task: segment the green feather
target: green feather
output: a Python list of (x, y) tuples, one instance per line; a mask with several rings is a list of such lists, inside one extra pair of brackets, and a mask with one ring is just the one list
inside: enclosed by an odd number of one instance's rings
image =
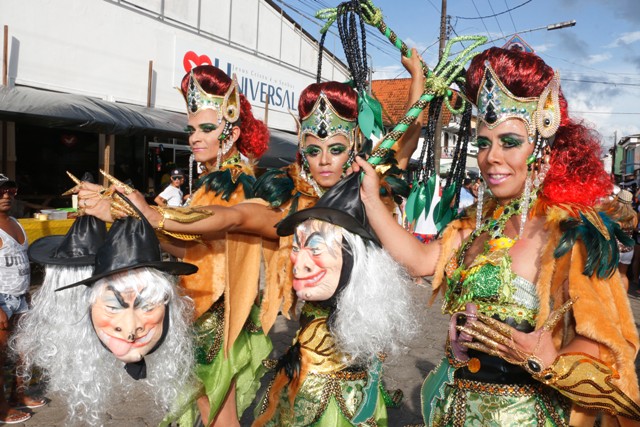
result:
[(269, 169), (257, 179), (253, 188), (255, 196), (268, 202), (273, 207), (279, 207), (284, 204), (292, 198), (292, 193), (295, 187), (294, 183), (291, 177), (287, 174), (286, 170), (276, 169)]
[(608, 232), (608, 236), (603, 236), (596, 225), (592, 223), (581, 213), (579, 219), (571, 218), (562, 222), (559, 227), (563, 233), (553, 255), (558, 258), (568, 253), (578, 240), (582, 240), (587, 252), (583, 274), (591, 276), (595, 273), (599, 279), (611, 277), (617, 269), (619, 258), (619, 251), (617, 242), (621, 240), (622, 244), (633, 243), (620, 229), (619, 225), (612, 220), (605, 214), (600, 211), (599, 215)]
[(253, 186), (255, 181), (255, 177), (242, 173), (234, 183), (229, 169), (225, 169), (209, 173), (200, 179), (196, 184), (197, 189), (202, 186), (209, 192), (214, 192), (216, 196), (220, 195), (223, 200), (228, 201), (233, 193), (235, 192), (239, 184), (242, 185), (245, 198), (249, 198), (253, 197)]

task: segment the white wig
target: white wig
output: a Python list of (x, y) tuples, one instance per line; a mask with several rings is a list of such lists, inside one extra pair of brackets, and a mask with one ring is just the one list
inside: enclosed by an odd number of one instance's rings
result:
[(193, 383), (193, 367), (194, 359), (190, 320), (193, 306), (177, 293), (175, 277), (155, 269), (140, 268), (110, 276), (97, 282), (91, 287), (79, 286), (54, 293), (56, 288), (88, 278), (92, 273), (93, 267), (71, 267), (46, 264), (44, 280), (41, 288), (34, 296), (32, 309), (21, 318), (15, 336), (12, 341), (12, 347), (23, 356), (27, 370), (24, 374), (27, 378), (32, 367), (39, 367), (48, 381), (48, 390), (62, 394), (67, 400), (70, 422), (85, 425), (101, 424), (101, 419), (112, 399), (132, 389), (135, 383), (124, 370), (124, 363), (120, 361), (103, 346), (97, 336), (90, 319), (91, 304), (95, 301), (102, 287), (109, 284), (120, 292), (131, 289), (137, 291), (146, 286), (145, 296), (152, 300), (165, 302), (169, 307), (169, 330), (163, 343), (154, 353), (145, 356), (148, 376), (140, 381), (163, 409), (169, 409), (186, 386)]
[(353, 363), (361, 363), (369, 360), (380, 352), (396, 355), (408, 345), (419, 329), (415, 305), (410, 293), (410, 287), (413, 283), (406, 270), (393, 260), (387, 252), (373, 243), (343, 228), (315, 219), (310, 219), (298, 226), (303, 228), (310, 227), (320, 230), (327, 242), (327, 247), (332, 247), (333, 243), (342, 244), (338, 239), (342, 237), (350, 246), (342, 249), (349, 251), (353, 259), (353, 266), (348, 282), (344, 288), (339, 291), (336, 308), (329, 325), (331, 331), (341, 351), (353, 357)]

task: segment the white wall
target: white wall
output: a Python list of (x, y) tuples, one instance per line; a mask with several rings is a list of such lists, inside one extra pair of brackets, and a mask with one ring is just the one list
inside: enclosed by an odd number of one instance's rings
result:
[[(9, 26), (9, 83), (98, 97), (113, 101), (146, 105), (149, 61), (153, 61), (154, 75), (151, 106), (180, 112), (184, 110), (183, 100), (175, 88), (184, 73), (185, 56), (190, 50), (193, 57), (206, 58), (235, 74), (252, 104), (257, 117), (264, 118), (264, 102), (267, 96), (271, 97), (268, 124), (272, 128), (295, 131), (295, 123), (286, 110), (296, 108), (300, 91), (314, 80), (317, 67), (317, 45), (263, 0), (135, 0), (125, 3), (114, 0), (0, 0), (0, 24)], [(325, 55), (323, 70), (323, 79), (343, 81), (347, 79), (347, 72), (343, 65)]]

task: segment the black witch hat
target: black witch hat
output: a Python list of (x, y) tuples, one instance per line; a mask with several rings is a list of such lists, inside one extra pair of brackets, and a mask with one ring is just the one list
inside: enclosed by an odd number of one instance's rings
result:
[(375, 243), (380, 246), (380, 242), (368, 223), (364, 206), (360, 196), (360, 173), (354, 173), (340, 181), (326, 192), (313, 207), (301, 210), (290, 215), (279, 223), (277, 229), (278, 235), (285, 236), (293, 234), (297, 225), (308, 219), (316, 219), (336, 225)]
[(159, 270), (174, 275), (187, 275), (195, 273), (198, 269), (195, 265), (182, 262), (163, 262), (159, 241), (151, 225), (130, 201), (119, 193), (114, 193), (123, 198), (133, 209), (139, 213), (140, 219), (128, 216), (115, 221), (108, 232), (105, 242), (98, 250), (95, 257), (95, 269), (92, 276), (84, 280), (56, 289), (57, 291), (81, 285), (89, 286), (101, 279), (114, 274), (138, 268), (147, 267)]
[(74, 222), (66, 235), (55, 235), (42, 237), (31, 244), (28, 249), (28, 255), (31, 261), (42, 264), (70, 266), (85, 266), (94, 264), (95, 259), (95, 255), (99, 247), (104, 243), (107, 232), (105, 222), (92, 216), (80, 216)]

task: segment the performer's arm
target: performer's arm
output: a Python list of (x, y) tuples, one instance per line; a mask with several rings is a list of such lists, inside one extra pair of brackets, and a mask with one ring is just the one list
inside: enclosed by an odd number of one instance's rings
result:
[(396, 220), (390, 215), (388, 210), (379, 196), (379, 179), (373, 167), (361, 158), (357, 156), (354, 168), (356, 174), (361, 170), (365, 172), (362, 183), (361, 196), (366, 210), (368, 221), (384, 247), (394, 259), (402, 265), (414, 276), (426, 276), (435, 274), (435, 267), (440, 251), (440, 244), (438, 240), (425, 245), (400, 226)]
[[(396, 158), (398, 165), (401, 169), (407, 169), (411, 156), (417, 147), (423, 124), (424, 113), (422, 111), (415, 120), (393, 147), (396, 152)], [(425, 86), (425, 78), (422, 67), (422, 60), (416, 49), (412, 47), (410, 59), (402, 55), (401, 61), (406, 70), (411, 74), (411, 84), (405, 109), (408, 110), (414, 103), (418, 101), (424, 90)]]

